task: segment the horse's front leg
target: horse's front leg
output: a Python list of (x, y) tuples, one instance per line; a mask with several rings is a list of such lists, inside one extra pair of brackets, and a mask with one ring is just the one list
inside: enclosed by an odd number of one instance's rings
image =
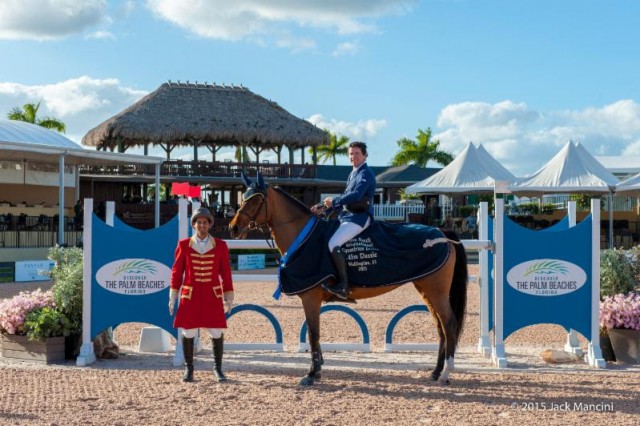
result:
[(320, 286), (317, 286), (299, 295), (303, 304), (308, 330), (308, 339), (311, 349), (311, 365), (308, 374), (300, 380), (299, 385), (305, 386), (314, 384), (315, 380), (321, 379), (321, 367), (324, 362), (319, 342), (320, 340), (320, 312), (323, 294)]

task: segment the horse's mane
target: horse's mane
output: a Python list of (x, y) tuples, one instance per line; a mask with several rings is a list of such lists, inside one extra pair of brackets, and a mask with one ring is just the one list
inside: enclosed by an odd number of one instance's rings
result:
[(290, 194), (279, 187), (275, 186), (272, 188), (280, 194), (286, 197), (291, 203), (294, 206), (306, 215), (310, 215), (311, 214), (309, 208), (301, 202), (301, 201), (294, 197)]

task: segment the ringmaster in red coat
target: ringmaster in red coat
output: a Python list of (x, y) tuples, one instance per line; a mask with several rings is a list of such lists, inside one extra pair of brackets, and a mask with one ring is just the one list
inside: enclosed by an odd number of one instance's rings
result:
[(226, 378), (221, 369), (223, 350), (224, 331), (227, 327), (225, 315), (232, 307), (234, 295), (228, 246), (224, 241), (208, 234), (214, 220), (208, 209), (199, 207), (192, 215), (191, 224), (196, 232), (191, 238), (180, 240), (176, 249), (174, 263), (172, 270), (169, 310), (172, 316), (176, 298), (180, 295), (177, 313), (174, 322), (174, 327), (182, 329), (182, 344), (185, 362), (185, 372), (182, 381), (189, 382), (193, 381), (193, 361), (194, 341), (198, 328), (206, 328), (211, 336), (214, 356), (214, 375), (217, 381), (225, 381)]

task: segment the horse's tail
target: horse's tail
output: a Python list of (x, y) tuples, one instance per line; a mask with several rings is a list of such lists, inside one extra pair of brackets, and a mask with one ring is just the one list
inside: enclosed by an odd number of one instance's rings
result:
[(456, 338), (457, 342), (463, 330), (467, 298), (468, 268), (467, 267), (467, 258), (465, 249), (459, 238), (458, 234), (452, 231), (443, 231), (447, 238), (455, 242), (454, 246), (456, 253), (456, 262), (454, 268), (454, 273), (451, 284), (449, 297), (451, 306), (457, 321)]

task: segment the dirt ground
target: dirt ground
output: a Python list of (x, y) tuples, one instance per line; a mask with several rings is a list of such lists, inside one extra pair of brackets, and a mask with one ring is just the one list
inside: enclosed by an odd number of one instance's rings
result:
[[(479, 332), (478, 284), (470, 282), (466, 325), (456, 358), (456, 369), (447, 387), (430, 381), (428, 371), (435, 364), (435, 352), (384, 353), (384, 334), (388, 322), (397, 311), (420, 300), (410, 284), (380, 298), (361, 301), (352, 306), (366, 320), (371, 339), (371, 353), (326, 352), (322, 380), (312, 387), (299, 387), (296, 382), (306, 373), (310, 362), (309, 353), (298, 353), (299, 332), (304, 319), (298, 297), (287, 297), (275, 302), (271, 297), (275, 283), (236, 283), (236, 303), (257, 303), (269, 309), (283, 326), (285, 352), (226, 352), (223, 367), (229, 379), (224, 385), (213, 382), (211, 343), (203, 337), (203, 349), (196, 357), (196, 382), (189, 384), (180, 382), (181, 368), (172, 366), (173, 350), (166, 353), (138, 353), (137, 348), (141, 330), (147, 324), (129, 323), (116, 328), (114, 335), (124, 354), (117, 360), (99, 360), (87, 367), (77, 367), (71, 362), (48, 366), (0, 359), (0, 424), (17, 425), (107, 424), (111, 425), (246, 424), (360, 425), (383, 424), (501, 424), (509, 425), (546, 424), (594, 424), (637, 425), (640, 412), (640, 367), (611, 363), (603, 370), (594, 369), (583, 363), (548, 365), (538, 355), (545, 349), (562, 349), (566, 336), (562, 328), (555, 325), (537, 325), (520, 330), (505, 340), (509, 369), (497, 369), (476, 351)], [(274, 342), (274, 332), (267, 320), (256, 313), (243, 312), (230, 319), (226, 342)], [(399, 322), (394, 335), (394, 343), (429, 343), (437, 341), (431, 318), (423, 313), (412, 313)], [(343, 313), (323, 313), (322, 342), (361, 342), (361, 333), (356, 324)], [(0, 298), (12, 296), (18, 289), (33, 289), (43, 284), (0, 284)], [(470, 274), (477, 275), (477, 266), (470, 266)]]

